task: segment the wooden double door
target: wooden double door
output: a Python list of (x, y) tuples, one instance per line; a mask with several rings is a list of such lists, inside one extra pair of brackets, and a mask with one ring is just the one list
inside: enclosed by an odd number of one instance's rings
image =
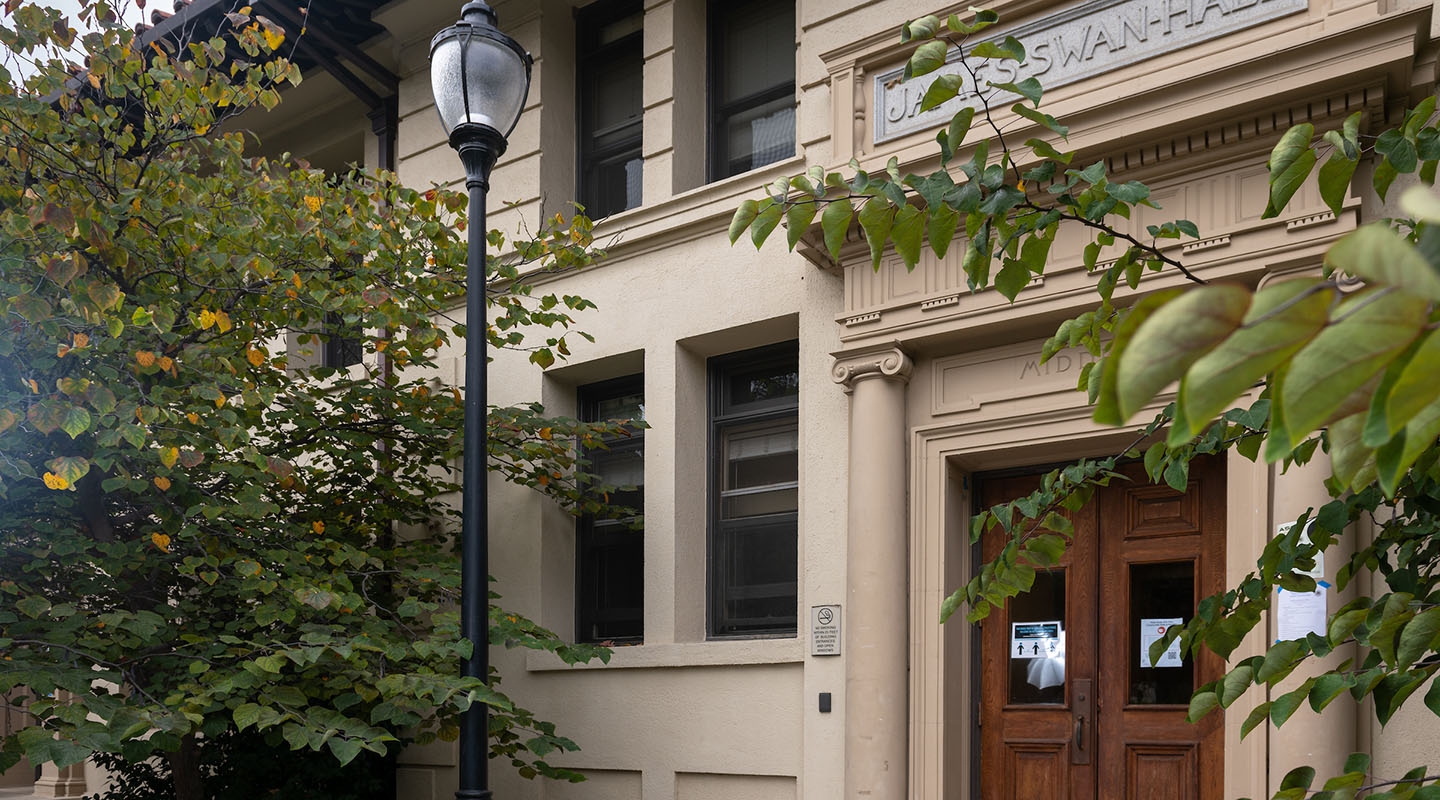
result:
[[(1152, 663), (1148, 645), (1169, 626), (1190, 620), (1199, 599), (1223, 589), (1225, 532), (1223, 460), (1195, 461), (1186, 493), (1150, 484), (1139, 464), (1123, 470), (1132, 480), (1117, 480), (1097, 492), (1090, 504), (1072, 516), (1076, 537), (1059, 566), (1038, 572), (1034, 588), (985, 620), (981, 630), (980, 796), (985, 800), (1221, 800), (1223, 773), (1223, 731), (1221, 715), (1213, 712), (1196, 726), (1185, 721), (1191, 691), (1223, 673), (1223, 662), (1211, 652), (1181, 658), (1174, 647)], [(1030, 493), (1038, 484), (1038, 476), (979, 477), (979, 498), (986, 507)], [(1003, 541), (989, 533), (981, 546), (987, 560), (996, 556)]]

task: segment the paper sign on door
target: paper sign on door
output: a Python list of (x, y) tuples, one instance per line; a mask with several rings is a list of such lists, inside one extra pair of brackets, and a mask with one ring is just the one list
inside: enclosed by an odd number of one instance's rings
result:
[(1162, 638), (1169, 627), (1183, 624), (1183, 618), (1153, 618), (1140, 620), (1140, 668), (1176, 668), (1183, 667), (1179, 640), (1172, 641), (1168, 648), (1162, 653), (1157, 663), (1152, 664), (1150, 660), (1150, 649), (1152, 644)]
[(1010, 646), (1010, 658), (1015, 659), (1049, 658), (1055, 656), (1059, 650), (1062, 625), (1061, 621), (1040, 621), (1036, 622), (1012, 622), (1012, 638)]

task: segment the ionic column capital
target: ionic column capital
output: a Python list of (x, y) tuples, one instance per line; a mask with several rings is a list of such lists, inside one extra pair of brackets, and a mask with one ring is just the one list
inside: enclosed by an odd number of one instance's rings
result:
[(846, 391), (851, 391), (858, 380), (869, 377), (881, 377), (903, 384), (909, 381), (913, 368), (913, 362), (909, 355), (901, 348), (898, 341), (833, 352), (836, 361), (832, 369), (832, 377), (835, 382), (844, 386)]

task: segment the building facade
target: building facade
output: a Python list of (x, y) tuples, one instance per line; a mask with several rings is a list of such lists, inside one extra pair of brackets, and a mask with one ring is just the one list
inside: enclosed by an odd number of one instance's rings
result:
[[(1183, 723), (1188, 696), (1219, 664), (1139, 665), (1145, 628), (1191, 614), (1193, 599), (1243, 578), (1277, 526), (1326, 501), (1320, 465), (1284, 472), (1234, 456), (1198, 467), (1185, 496), (1145, 485), (1105, 492), (1076, 524), (1094, 535), (1028, 597), (980, 626), (939, 622), (941, 600), (977, 570), (985, 552), (968, 539), (970, 509), (1025, 490), (1028, 468), (1121, 450), (1134, 433), (1096, 426), (1074, 381), (1086, 355), (1071, 351), (1039, 364), (1040, 342), (1093, 301), (1080, 256), (1089, 236), (1068, 230), (1053, 247), (1050, 270), (1013, 305), (992, 291), (970, 292), (956, 251), (908, 270), (893, 252), (874, 270), (858, 237), (833, 261), (812, 231), (796, 247), (729, 245), (724, 234), (735, 207), (771, 181), (815, 165), (928, 172), (939, 164), (933, 132), (947, 117), (919, 112), (919, 90), (898, 80), (907, 52), (897, 27), (917, 15), (965, 11), (896, 0), (511, 0), (495, 3), (501, 26), (536, 57), (528, 105), (490, 182), (491, 225), (504, 230), (584, 202), (610, 255), (597, 266), (540, 280), (599, 305), (580, 320), (595, 339), (546, 372), (509, 353), (491, 363), (491, 402), (543, 401), (552, 414), (591, 415), (640, 408), (650, 428), (600, 462), (616, 482), (642, 486), (643, 532), (573, 519), (531, 491), (492, 481), (491, 566), (506, 604), (565, 636), (616, 644), (610, 663), (568, 667), (546, 654), (495, 650), (507, 691), (582, 746), (562, 763), (588, 774), (584, 784), (528, 782), (497, 765), (491, 780), (500, 799), (774, 800), (1268, 796), (1294, 765), (1336, 774), (1350, 751), (1372, 751), (1377, 775), (1395, 777), (1431, 756), (1439, 725), (1417, 702), (1382, 731), (1368, 709), (1338, 701), (1318, 717), (1303, 707), (1286, 726), (1239, 734), (1248, 712), (1266, 699), (1258, 688), (1198, 727)], [(1419, 0), (997, 0), (998, 32), (1026, 43), (1050, 113), (1068, 123), (1081, 162), (1105, 161), (1115, 180), (1144, 180), (1163, 209), (1133, 224), (1188, 217), (1204, 237), (1173, 246), (1197, 274), (1255, 285), (1318, 269), (1324, 249), (1363, 221), (1385, 215), (1379, 198), (1357, 193), (1336, 217), (1308, 185), (1282, 218), (1265, 220), (1268, 154), (1280, 132), (1301, 121), (1332, 128), (1357, 110), (1372, 130), (1435, 89), (1438, 22)], [(410, 186), (464, 185), (433, 108), (427, 67), (430, 37), (456, 19), (458, 7), (429, 0), (396, 0), (373, 10), (363, 52), (396, 78), (378, 106), (324, 75), (310, 77), (256, 126), (268, 148), (306, 154), (319, 166), (391, 165)], [(412, 800), (453, 797), (455, 744), (438, 742), (401, 756), (397, 797)], [(1014, 621), (1064, 631), (1062, 659), (1017, 657)], [(1268, 619), (1234, 656), (1260, 654), (1276, 623)], [(1019, 141), (1045, 133), (1021, 119), (1003, 118)], [(461, 382), (463, 353), (452, 352), (444, 378)], [(1142, 292), (1178, 284), (1162, 272)]]
[[(938, 165), (934, 131), (952, 112), (919, 112), (920, 87), (900, 83), (899, 23), (920, 14), (962, 11), (894, 1), (519, 0), (495, 4), (503, 27), (536, 57), (529, 103), (491, 184), (492, 224), (501, 229), (584, 202), (610, 255), (600, 266), (543, 280), (600, 306), (581, 321), (597, 340), (543, 373), (516, 357), (492, 363), (492, 402), (544, 401), (550, 412), (582, 414), (640, 406), (650, 429), (602, 465), (619, 482), (643, 485), (644, 532), (621, 532), (573, 520), (530, 491), (493, 483), (492, 566), (505, 601), (562, 634), (617, 644), (609, 664), (569, 668), (541, 653), (495, 652), (507, 689), (575, 739), (583, 750), (565, 762), (590, 776), (582, 785), (535, 784), (498, 770), (496, 797), (557, 799), (1147, 797), (1267, 797), (1294, 765), (1338, 772), (1348, 752), (1371, 750), (1379, 776), (1423, 762), (1436, 723), (1419, 707), (1381, 731), (1368, 710), (1351, 705), (1240, 737), (1240, 723), (1265, 698), (1258, 690), (1198, 727), (1182, 722), (1190, 689), (1214, 675), (1219, 663), (1140, 668), (1142, 627), (1191, 614), (1193, 599), (1242, 578), (1276, 527), (1326, 500), (1318, 467), (1286, 473), (1236, 457), (1198, 469), (1186, 496), (1145, 486), (1103, 494), (1084, 523), (1097, 535), (1026, 600), (981, 627), (939, 622), (940, 601), (977, 569), (984, 552), (969, 544), (967, 518), (974, 505), (1025, 489), (1024, 468), (1117, 451), (1134, 434), (1095, 426), (1074, 381), (1085, 355), (1070, 351), (1040, 365), (1040, 341), (1092, 300), (1079, 258), (1089, 235), (1069, 230), (1056, 242), (1047, 276), (1012, 305), (992, 291), (969, 292), (955, 250), (909, 271), (890, 253), (876, 271), (858, 238), (832, 262), (813, 231), (797, 247), (729, 245), (724, 232), (735, 206), (775, 179), (815, 164), (926, 172)], [(1353, 196), (1337, 218), (1307, 186), (1282, 219), (1264, 220), (1267, 156), (1279, 132), (1303, 120), (1331, 128), (1357, 110), (1374, 130), (1435, 89), (1431, 5), (1377, 0), (1001, 0), (999, 33), (1019, 37), (1047, 91), (1043, 108), (1067, 123), (1081, 162), (1105, 159), (1113, 179), (1148, 183), (1164, 217), (1195, 220), (1204, 238), (1175, 246), (1191, 270), (1253, 286), (1317, 268), (1325, 248), (1362, 221), (1384, 215), (1377, 197)], [(395, 168), (410, 185), (460, 184), (460, 168), (434, 117), (427, 68), (429, 38), (456, 15), (446, 5), (401, 0), (371, 15), (387, 33), (366, 48), (399, 76)], [(438, 743), (402, 757), (399, 797), (418, 800), (451, 796), (455, 746)], [(1058, 621), (1068, 635), (1061, 676), (1035, 679), (1053, 660), (1012, 658), (1012, 621)], [(266, 136), (272, 146), (326, 111), (321, 103), (288, 103), (306, 110)], [(1236, 657), (1260, 652), (1275, 623), (1267, 620)], [(1019, 141), (1045, 132), (1002, 120)], [(374, 164), (379, 144), (366, 135), (364, 157)], [(1174, 284), (1164, 273), (1141, 290)]]

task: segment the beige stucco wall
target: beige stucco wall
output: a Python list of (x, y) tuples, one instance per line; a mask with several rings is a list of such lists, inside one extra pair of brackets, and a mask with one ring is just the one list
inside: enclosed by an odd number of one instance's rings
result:
[[(761, 252), (723, 239), (732, 208), (772, 179), (815, 163), (838, 168), (853, 156), (874, 171), (895, 155), (903, 171), (934, 169), (933, 131), (916, 132), (876, 146), (871, 139), (873, 76), (902, 63), (896, 25), (910, 15), (958, 11), (897, 0), (797, 0), (797, 157), (733, 179), (703, 185), (704, 12), (701, 0), (645, 0), (644, 206), (606, 219), (596, 230), (612, 256), (596, 268), (545, 279), (544, 289), (583, 295), (600, 306), (579, 319), (596, 343), (576, 342), (569, 360), (543, 373), (511, 353), (492, 363), (491, 402), (545, 401), (553, 412), (572, 413), (577, 385), (644, 370), (646, 399), (645, 645), (617, 649), (610, 665), (567, 669), (543, 655), (497, 651), (507, 691), (580, 742), (582, 752), (556, 761), (587, 770), (592, 781), (574, 786), (524, 782), (499, 763), (492, 772), (497, 798), (838, 798), (846, 795), (846, 745), (867, 723), (846, 713), (846, 683), (860, 673), (903, 681), (910, 699), (900, 718), (907, 745), (902, 781), (870, 798), (970, 796), (972, 634), (962, 623), (937, 624), (939, 602), (974, 569), (965, 540), (971, 475), (988, 470), (1106, 452), (1122, 437), (1093, 425), (1072, 385), (1079, 361), (1030, 364), (1057, 320), (1089, 305), (1091, 279), (1077, 269), (1085, 232), (1066, 231), (1043, 284), (1012, 307), (992, 292), (969, 293), (955, 252), (907, 272), (892, 255), (874, 272), (858, 241), (834, 264), (807, 240), (795, 255), (774, 240)], [(1434, 85), (1429, 4), (1378, 0), (1311, 0), (1308, 10), (1047, 92), (1045, 108), (1071, 124), (1080, 163), (1106, 158), (1113, 174), (1149, 182), (1167, 218), (1190, 217), (1207, 237), (1175, 250), (1202, 275), (1252, 284), (1315, 267), (1328, 244), (1381, 211), (1374, 198), (1355, 197), (1336, 218), (1311, 187), (1300, 193), (1288, 218), (1263, 222), (1266, 156), (1280, 130), (1307, 119), (1324, 128), (1359, 110), (1373, 128)], [(795, 337), (801, 346), (800, 636), (796, 639), (705, 642), (705, 357)], [(492, 179), (490, 224), (503, 229), (565, 207), (575, 183), (573, 0), (496, 2), (502, 26), (536, 56), (528, 106)], [(1307, 760), (1329, 764), (1353, 748), (1374, 748), (1377, 774), (1398, 774), (1421, 760), (1439, 728), (1423, 709), (1406, 712), (1382, 733), (1364, 708), (1302, 722), (1322, 746), (1299, 742), (1293, 727), (1239, 737), (1240, 721), (1263, 696), (1257, 691), (1229, 712), (1226, 724), (1225, 795), (1265, 795), (1289, 767)], [(573, 630), (573, 523), (532, 492), (492, 482), (492, 568), (506, 604), (563, 633)], [(899, 509), (900, 579), (866, 592), (894, 592), (908, 648), (896, 658), (809, 656), (806, 625), (810, 605), (857, 602), (846, 552), (872, 529), (846, 529), (860, 520), (884, 521)], [(375, 16), (391, 33), (371, 49), (401, 75), (399, 175), (412, 186), (460, 182), (459, 164), (436, 123), (425, 70), (430, 36), (454, 19), (450, 4), (397, 0)], [(1313, 474), (1282, 475), (1236, 456), (1228, 460), (1227, 579), (1240, 580), (1275, 527), (1320, 499)], [(901, 463), (903, 488), (855, 513), (850, 489), (884, 477), (873, 462), (850, 461), (851, 431), (870, 425), (894, 425), (905, 440), (882, 454)], [(399, 795), (406, 800), (448, 797), (453, 791), (454, 745), (436, 744), (403, 755)], [(855, 355), (869, 347), (906, 354), (883, 394), (863, 398), (833, 379), (831, 366), (886, 370)], [(1011, 24), (1024, 24), (1077, 3), (1012, 0), (993, 4)], [(1267, 632), (1255, 632), (1237, 656), (1261, 652)], [(442, 371), (458, 380), (462, 353), (450, 352)], [(821, 691), (835, 698), (832, 714), (816, 710)], [(851, 418), (863, 406), (894, 419)], [(1176, 283), (1162, 274), (1142, 290)], [(1038, 132), (1011, 125), (1018, 141)]]

